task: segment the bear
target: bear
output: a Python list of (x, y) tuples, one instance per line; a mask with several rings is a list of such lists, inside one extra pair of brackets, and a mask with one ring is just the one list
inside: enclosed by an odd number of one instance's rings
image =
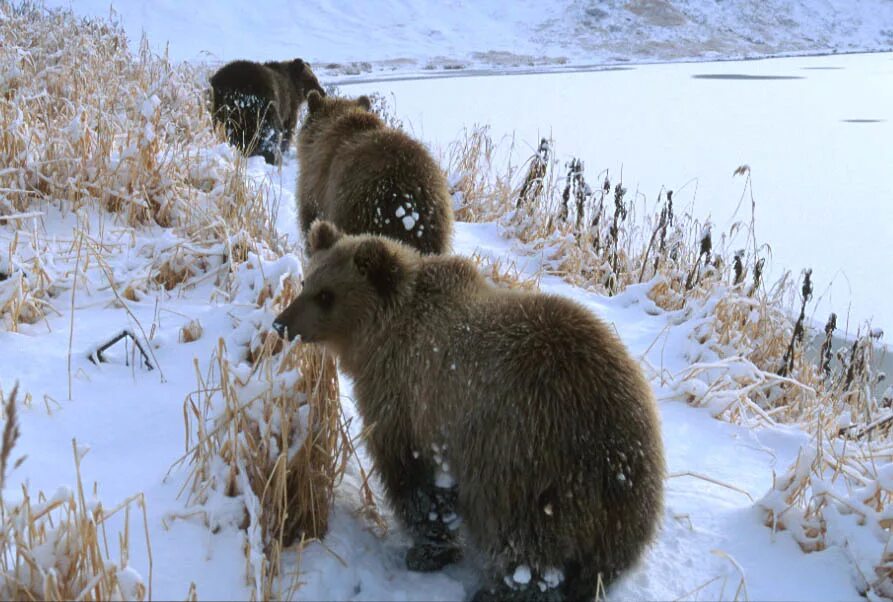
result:
[(223, 66), (210, 78), (211, 92), (211, 109), (214, 120), (224, 126), (229, 143), (238, 148), (246, 156), (262, 155), (268, 164), (280, 164), (282, 153), (286, 152), (292, 140), (297, 123), (298, 113), (309, 91), (324, 96), (324, 92), (309, 63), (297, 58), (290, 61), (261, 63), (244, 60), (233, 61)]
[(298, 136), (298, 154), (300, 169), (297, 194), (300, 226), (305, 239), (311, 223), (318, 218), (330, 221), (347, 234), (380, 234), (408, 244), (424, 254), (442, 254), (449, 250), (453, 221), (451, 198), (444, 174), (424, 146), (400, 130), (388, 127), (372, 110), (370, 99), (366, 95), (355, 99), (321, 96), (311, 91), (307, 97), (308, 111)]
[(273, 321), (273, 329), (285, 338), (321, 344), (335, 353), (342, 371), (353, 379), (356, 404), (368, 430), (366, 442), (387, 498), (415, 541), (405, 556), (409, 570), (434, 571), (465, 556), (479, 561), (489, 579), (474, 596), (474, 600), (587, 600), (637, 562), (656, 533), (663, 508), (664, 456), (656, 402), (641, 369), (611, 329), (580, 304), (561, 296), (497, 287), (487, 282), (469, 258), (426, 254), (379, 235), (347, 236), (330, 223), (316, 221), (309, 232), (310, 258), (301, 293)]

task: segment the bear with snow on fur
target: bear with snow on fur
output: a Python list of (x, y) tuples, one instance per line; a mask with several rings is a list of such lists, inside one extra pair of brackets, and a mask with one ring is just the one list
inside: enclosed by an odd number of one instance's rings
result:
[(261, 63), (243, 60), (230, 62), (217, 71), (210, 79), (211, 89), (211, 111), (215, 122), (223, 125), (229, 142), (247, 156), (262, 155), (267, 163), (278, 164), (291, 143), (298, 119), (298, 113), (309, 91), (323, 95), (324, 91), (308, 63), (299, 58), (290, 61)]
[(483, 564), (489, 581), (475, 594), (475, 600), (591, 600), (600, 582), (605, 586), (636, 563), (655, 534), (662, 514), (664, 461), (658, 414), (652, 392), (637, 363), (611, 329), (580, 305), (560, 296), (498, 288), (484, 280), (471, 260), (459, 257), (427, 256), (383, 236), (346, 236), (330, 223), (316, 221), (309, 232), (310, 262), (302, 292), (272, 325), (282, 335), (324, 345), (338, 356), (341, 369), (354, 380), (355, 399), (368, 431), (367, 444), (387, 496), (416, 541), (405, 557), (410, 570), (435, 571), (469, 553)]
[(453, 223), (452, 206), (445, 176), (424, 145), (398, 129), (389, 127), (371, 109), (370, 98), (363, 96), (356, 99), (324, 97), (312, 92), (308, 95), (308, 112), (298, 136), (298, 153), (300, 168), (297, 194), (301, 230), (306, 235), (311, 223), (318, 218), (330, 221), (347, 234), (379, 234), (406, 243), (424, 254), (439, 254), (448, 252)]

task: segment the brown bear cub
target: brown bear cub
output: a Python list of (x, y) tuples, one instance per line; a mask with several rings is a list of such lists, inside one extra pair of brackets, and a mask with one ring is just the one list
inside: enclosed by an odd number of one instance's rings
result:
[(427, 256), (381, 236), (345, 236), (329, 223), (316, 222), (310, 230), (310, 263), (300, 295), (276, 319), (272, 327), (288, 337), (324, 344), (338, 355), (341, 368), (354, 379), (355, 398), (368, 430), (367, 443), (389, 500), (416, 540), (406, 559), (412, 570), (436, 570), (460, 557), (456, 535), (460, 522), (474, 555), (482, 557), (492, 581), (476, 593), (475, 599), (556, 600), (593, 598), (600, 578), (605, 586), (636, 562), (656, 532), (662, 513), (664, 462), (658, 414), (652, 392), (639, 367), (610, 328), (577, 303), (558, 296), (497, 288), (487, 283), (471, 261), (461, 257)]
[(280, 163), (282, 153), (286, 151), (291, 142), (296, 125), (299, 110), (309, 91), (325, 94), (309, 64), (300, 59), (290, 61), (260, 63), (242, 60), (231, 62), (219, 69), (211, 78), (211, 111), (216, 122), (223, 124), (230, 144), (238, 148), (247, 156), (262, 155), (267, 163)]
[(372, 111), (369, 97), (362, 96), (355, 100), (321, 96), (310, 91), (308, 98), (308, 112), (298, 136), (298, 153), (300, 164), (298, 190), (300, 225), (305, 237), (312, 222), (318, 218), (330, 221), (348, 234), (379, 234), (405, 243), (425, 254), (439, 254), (448, 251), (453, 222), (451, 200), (444, 175), (425, 147), (398, 129), (390, 128)]

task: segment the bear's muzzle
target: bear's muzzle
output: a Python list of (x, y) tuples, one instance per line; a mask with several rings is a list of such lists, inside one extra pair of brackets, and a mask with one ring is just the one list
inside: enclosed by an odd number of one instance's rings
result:
[(285, 338), (286, 334), (286, 325), (283, 323), (277, 321), (273, 321), (272, 326), (273, 330), (281, 337)]

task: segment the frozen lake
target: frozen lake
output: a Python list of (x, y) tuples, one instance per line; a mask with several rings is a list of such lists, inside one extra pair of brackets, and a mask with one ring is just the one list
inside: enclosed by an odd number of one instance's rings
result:
[[(625, 187), (645, 194), (651, 208), (662, 185), (676, 191), (676, 207), (691, 207), (698, 218), (710, 217), (718, 229), (727, 231), (743, 191), (744, 179), (731, 174), (740, 164), (751, 166), (756, 207), (756, 232), (759, 242), (772, 245), (771, 275), (813, 267), (818, 303), (814, 318), (823, 323), (833, 308), (842, 327), (849, 313), (850, 330), (867, 318), (893, 336), (893, 276), (893, 82), (893, 54), (883, 53), (734, 62), (639, 65), (621, 70), (367, 82), (340, 86), (346, 95), (376, 91), (393, 96), (397, 113), (415, 133), (435, 148), (444, 148), (468, 126), (489, 123), (495, 138), (516, 136), (519, 160), (527, 159), (541, 136), (553, 136), (559, 159), (573, 155), (584, 159), (590, 179), (607, 167), (615, 180), (622, 168)], [(749, 197), (741, 206), (736, 219), (750, 220)]]

